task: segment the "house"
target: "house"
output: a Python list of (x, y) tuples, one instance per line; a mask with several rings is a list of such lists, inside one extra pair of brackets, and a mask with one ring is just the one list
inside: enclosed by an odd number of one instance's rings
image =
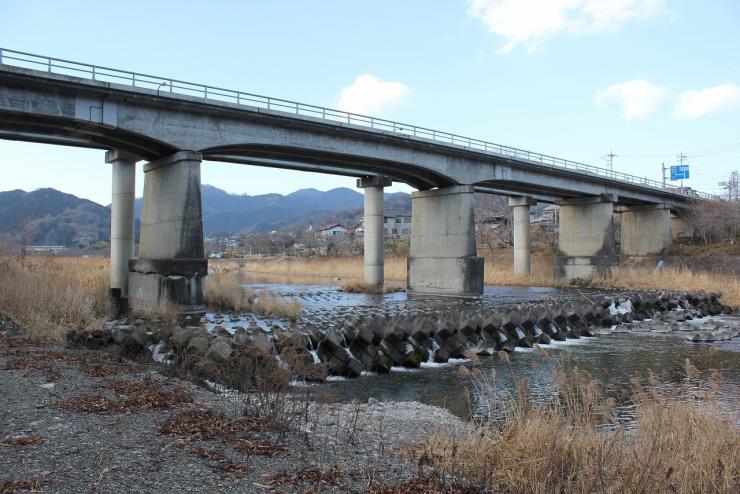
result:
[(409, 237), (411, 233), (411, 215), (407, 213), (403, 213), (396, 211), (388, 211), (384, 213), (384, 234), (388, 236)]
[(65, 248), (64, 246), (54, 245), (44, 246), (46, 245), (33, 245), (25, 247), (26, 252), (39, 252), (58, 253), (62, 252)]
[(342, 225), (338, 223), (334, 223), (336, 224), (331, 224), (319, 229), (318, 231), (321, 238), (329, 239), (336, 238), (342, 238), (346, 236), (348, 230)]
[(559, 225), (559, 206), (552, 204), (542, 209), (540, 213), (540, 217), (543, 222), (555, 225)]
[[(383, 224), (384, 236), (409, 237), (411, 233), (411, 214), (397, 211), (385, 211), (384, 213)], [(355, 227), (355, 231), (356, 235), (361, 236), (364, 234), (364, 218), (361, 223)]]

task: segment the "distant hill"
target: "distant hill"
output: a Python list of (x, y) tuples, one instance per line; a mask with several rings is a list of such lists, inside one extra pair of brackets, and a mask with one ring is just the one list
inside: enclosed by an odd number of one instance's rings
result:
[(110, 213), (109, 209), (91, 201), (79, 198), (70, 194), (66, 194), (51, 188), (45, 188), (29, 192), (14, 190), (0, 193), (0, 233), (7, 233), (15, 242), (22, 243), (24, 235), (28, 243), (34, 245), (63, 245), (67, 247), (73, 247), (101, 241), (108, 241), (110, 234)]
[[(287, 195), (265, 194), (255, 196), (231, 194), (212, 186), (202, 185), (202, 196), (204, 231), (206, 235), (218, 233), (262, 232), (286, 229), (306, 229), (310, 224), (317, 228), (329, 222), (337, 221), (352, 226), (361, 220), (364, 199), (360, 192), (347, 188), (338, 188), (323, 192), (315, 189), (302, 189)], [(75, 246), (80, 241), (108, 241), (110, 232), (110, 208), (49, 188), (27, 192), (20, 190), (0, 192), (0, 233), (8, 233), (19, 243), (24, 231), (30, 233), (30, 244)], [(410, 211), (411, 204), (410, 195), (405, 193), (386, 194), (386, 209), (405, 212)], [(135, 205), (136, 218), (140, 218), (142, 198), (138, 198)]]
[[(258, 233), (286, 229), (304, 229), (311, 225), (319, 227), (328, 222), (337, 220), (337, 214), (349, 210), (362, 212), (364, 198), (360, 192), (347, 188), (337, 188), (326, 191), (319, 191), (312, 188), (299, 190), (290, 194), (282, 195), (274, 193), (251, 196), (232, 194), (209, 185), (202, 185), (202, 195), (204, 234), (209, 235), (220, 233)], [(405, 193), (395, 193), (386, 195), (394, 204), (407, 202), (410, 211), (410, 195)], [(141, 199), (136, 200), (136, 216), (140, 218)], [(344, 221), (353, 221), (354, 215), (350, 215), (350, 219)]]

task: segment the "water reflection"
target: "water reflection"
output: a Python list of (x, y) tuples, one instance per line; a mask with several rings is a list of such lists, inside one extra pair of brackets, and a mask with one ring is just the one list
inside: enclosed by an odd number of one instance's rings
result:
[[(530, 381), (532, 390), (545, 396), (551, 394), (553, 372), (559, 368), (559, 361), (565, 361), (567, 366), (584, 370), (600, 382), (608, 385), (609, 395), (623, 403), (629, 393), (631, 379), (647, 380), (652, 372), (656, 373), (668, 384), (683, 384), (685, 380), (685, 361), (687, 357), (699, 369), (721, 368), (723, 372), (720, 400), (737, 411), (737, 391), (740, 384), (740, 343), (735, 340), (724, 342), (713, 349), (707, 345), (698, 345), (687, 342), (678, 334), (614, 334), (568, 341), (564, 344), (546, 345), (551, 357), (543, 359), (535, 352), (514, 352), (509, 364), (496, 357), (480, 357), (483, 373), (495, 368), (497, 385), (514, 393), (516, 380), (526, 377)], [(336, 381), (317, 387), (317, 394), (340, 401), (365, 400), (371, 397), (383, 401), (415, 401), (447, 408), (450, 412), (461, 417), (469, 417), (473, 411), (465, 395), (465, 388), (471, 389), (469, 378), (459, 375), (459, 363), (424, 368), (405, 372), (392, 372), (386, 375), (366, 375), (354, 380)]]

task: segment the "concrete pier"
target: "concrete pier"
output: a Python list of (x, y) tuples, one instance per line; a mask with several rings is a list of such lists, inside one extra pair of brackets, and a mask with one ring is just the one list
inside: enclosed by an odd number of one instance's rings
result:
[(415, 192), (412, 195), (412, 219), (410, 247), (407, 270), (407, 287), (410, 292), (443, 295), (468, 296), (480, 296), (483, 291), (484, 267), (483, 258), (476, 257), (476, 246), (473, 207), (473, 196), (474, 190), (472, 186), (456, 186), (445, 188)]
[(521, 196), (517, 197), (510, 197), (507, 204), (512, 208), (513, 218), (513, 226), (512, 230), (513, 236), (514, 262), (513, 274), (517, 276), (529, 276), (531, 269), (530, 230), (530, 206), (534, 205), (537, 203), (529, 197)]
[(646, 205), (644, 206), (630, 206), (623, 209), (622, 215), (621, 238), (621, 250), (624, 254), (632, 256), (641, 256), (659, 253), (663, 250), (670, 247), (672, 242), (670, 209), (663, 205)]
[(128, 262), (134, 255), (134, 215), (135, 193), (135, 165), (138, 158), (132, 154), (119, 150), (106, 151), (106, 162), (112, 165), (111, 233), (110, 237), (111, 255), (111, 297), (115, 312), (120, 313), (126, 311), (126, 300), (128, 296)]
[(610, 276), (612, 267), (618, 265), (613, 217), (614, 207), (614, 196), (607, 194), (597, 196), (562, 200), (558, 202), (560, 206), (560, 215), (558, 251), (554, 259), (554, 277), (559, 278), (572, 279), (579, 278), (586, 279), (595, 276)]
[(140, 306), (153, 308), (162, 303), (175, 304), (183, 314), (195, 314), (204, 312), (202, 280), (207, 273), (207, 261), (204, 254), (201, 197), (200, 163), (202, 158), (200, 153), (189, 151), (180, 151), (145, 165), (144, 200), (142, 210), (139, 258), (129, 263), (129, 294), (132, 301)]
[(364, 188), (364, 282), (366, 286), (372, 287), (382, 285), (384, 281), (384, 187), (390, 186), (392, 182), (389, 178), (381, 176), (371, 176), (357, 180), (357, 188)]

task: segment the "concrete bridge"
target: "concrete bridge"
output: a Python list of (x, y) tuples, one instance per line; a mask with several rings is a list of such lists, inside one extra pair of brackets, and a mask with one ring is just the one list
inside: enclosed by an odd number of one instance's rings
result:
[[(200, 164), (203, 159), (358, 177), (358, 186), (365, 189), (365, 283), (383, 283), (383, 188), (398, 180), (419, 190), (412, 195), (412, 227), (407, 286), (411, 292), (475, 296), (483, 291), (483, 259), (476, 256), (473, 210), (474, 191), (508, 195), (514, 216), (515, 273), (529, 274), (529, 207), (538, 201), (555, 202), (561, 205), (559, 249), (553, 270), (557, 276), (571, 278), (605, 274), (618, 263), (612, 214), (623, 213), (623, 251), (634, 256), (657, 252), (671, 244), (671, 212), (710, 196), (673, 190), (655, 181), (493, 143), (401, 123), (237, 91), (8, 50), (0, 48), (0, 138), (104, 149), (113, 171), (111, 253), (113, 293), (147, 304), (166, 297), (188, 310), (202, 310), (202, 279), (208, 272), (203, 246), (200, 188)], [(146, 160), (139, 258), (133, 259), (134, 164)]]

